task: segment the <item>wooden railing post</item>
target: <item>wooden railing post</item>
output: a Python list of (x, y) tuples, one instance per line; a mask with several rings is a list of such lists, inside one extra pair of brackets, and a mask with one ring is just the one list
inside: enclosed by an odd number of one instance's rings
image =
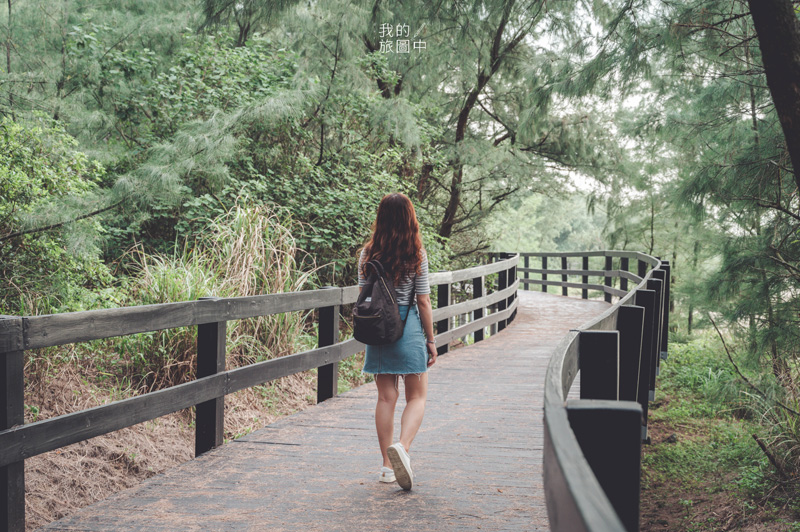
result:
[(618, 400), (619, 396), (619, 331), (580, 331), (578, 341), (580, 380), (580, 399), (595, 399)]
[[(340, 305), (334, 305), (334, 306), (322, 307), (318, 309), (318, 347), (324, 347), (331, 346), (338, 342), (339, 338), (339, 323)], [(321, 366), (317, 368), (317, 402), (319, 403), (338, 395), (338, 361)], [(328, 289), (335, 289), (336, 287), (327, 286)]]
[(617, 317), (617, 329), (620, 335), (620, 366), (619, 399), (627, 401), (637, 401), (642, 348), (645, 310), (642, 306), (620, 306)]
[[(24, 424), (24, 352), (22, 328), (22, 317), (0, 316), (0, 432)], [(24, 461), (19, 461), (0, 468), (0, 530), (12, 532), (25, 532), (25, 494)]]
[[(449, 283), (438, 285), (437, 292), (437, 308), (442, 308), (447, 306), (450, 304), (451, 294), (451, 287)], [(446, 318), (437, 322), (436, 333), (440, 334), (449, 330), (449, 319)], [(448, 352), (449, 352), (449, 343), (445, 343), (437, 348), (438, 356)]]
[(647, 268), (648, 264), (644, 261), (639, 259), (638, 261), (638, 265), (637, 274), (640, 278), (644, 278), (647, 273)]
[[(497, 290), (501, 291), (508, 287), (508, 270), (505, 269), (498, 272), (498, 286)], [(507, 299), (501, 299), (497, 304), (497, 312), (501, 312), (507, 308)], [(506, 326), (506, 320), (499, 320), (497, 323), (497, 332), (502, 331)], [(506, 257), (502, 256), (501, 255), (501, 259)]]
[[(201, 324), (197, 325), (197, 378), (207, 377), (222, 372), (226, 371), (226, 321)], [(224, 430), (224, 396), (196, 404), (196, 422), (195, 453), (196, 457), (223, 444)], [(215, 300), (220, 298), (213, 297), (201, 298), (201, 300)]]
[[(547, 270), (548, 266), (547, 256), (543, 256), (542, 259), (542, 268), (543, 270)], [(548, 288), (547, 284), (542, 284), (541, 292), (547, 293), (548, 292)], [(542, 279), (543, 281), (547, 281), (547, 273), (542, 272)]]
[[(527, 271), (529, 268), (529, 259), (530, 257), (526, 255), (525, 257), (524, 255), (524, 267), (526, 271), (524, 273), (524, 279), (529, 279), (529, 272)], [(524, 283), (524, 287), (522, 287), (526, 290), (529, 290), (529, 283)]]
[[(612, 260), (612, 256), (605, 256), (605, 270), (604, 285), (608, 287), (612, 286), (612, 278), (609, 274), (613, 267)], [(609, 293), (605, 293), (604, 298), (605, 302), (611, 303), (612, 299), (612, 295)]]
[(656, 291), (649, 289), (638, 289), (635, 295), (635, 305), (645, 308), (642, 343), (637, 392), (637, 402), (641, 405), (643, 422), (641, 438), (644, 442), (648, 437), (647, 430), (650, 381), (651, 369), (654, 363), (653, 340), (655, 327), (656, 297)]
[[(589, 269), (589, 256), (582, 256), (582, 269), (585, 271)], [(582, 299), (588, 299), (588, 288), (582, 288)], [(582, 282), (584, 285), (588, 283), (589, 278), (588, 275), (582, 275)]]
[[(561, 270), (568, 270), (568, 260), (566, 256), (561, 258)], [(562, 273), (561, 279), (563, 284), (568, 282), (568, 276), (566, 273)], [(562, 290), (562, 296), (568, 296), (568, 287), (563, 285)]]
[(641, 406), (634, 402), (622, 401), (603, 401), (569, 400), (566, 405), (569, 422), (584, 456), (627, 532), (639, 532), (641, 456), (641, 441), (639, 434), (642, 416)]
[(656, 327), (654, 333), (655, 337), (654, 339), (655, 343), (653, 348), (655, 369), (652, 375), (651, 382), (651, 390), (655, 391), (655, 380), (660, 371), (662, 336), (663, 332), (665, 289), (665, 270), (658, 269), (653, 271), (653, 276), (648, 283), (649, 288), (656, 287), (657, 294)]
[[(484, 296), (484, 277), (481, 276), (473, 279), (473, 298), (477, 299)], [(476, 342), (484, 340), (484, 329), (482, 328), (473, 332), (473, 340)], [(473, 311), (473, 322), (484, 317), (484, 309), (481, 307)]]
[[(517, 266), (516, 265), (509, 267), (508, 274), (508, 285), (511, 286), (517, 279)], [(516, 291), (514, 291), (507, 299), (507, 308), (513, 305), (513, 303), (517, 296)], [(515, 319), (516, 315), (516, 308), (506, 321), (506, 325), (510, 323)]]
[[(629, 269), (629, 261), (628, 257), (621, 257), (621, 263), (620, 270), (627, 272)], [(620, 289), (626, 291), (628, 290), (628, 279), (624, 277), (620, 277)]]
[(670, 305), (671, 273), (671, 266), (669, 261), (662, 261), (662, 267), (665, 273), (664, 286), (664, 300), (662, 326), (660, 357), (662, 360), (666, 360), (668, 356), (668, 346), (669, 324)]

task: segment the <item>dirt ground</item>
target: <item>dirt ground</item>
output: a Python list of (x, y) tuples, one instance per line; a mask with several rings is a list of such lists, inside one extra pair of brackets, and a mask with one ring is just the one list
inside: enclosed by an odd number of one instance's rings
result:
[[(132, 487), (146, 479), (194, 457), (194, 431), (191, 411), (185, 410), (28, 459), (25, 463), (26, 497), (26, 530), (33, 530), (122, 490)], [(316, 402), (315, 377), (308, 372), (281, 379), (268, 388), (253, 388), (227, 396), (225, 400), (225, 439), (231, 439), (263, 427), (280, 417), (306, 408)], [(71, 366), (65, 365), (47, 379), (47, 386), (33, 385), (26, 392), (26, 423), (89, 408), (122, 398), (112, 396), (92, 384), (92, 376), (80, 374)]]
[[(730, 472), (719, 472), (700, 479), (693, 479), (691, 485), (683, 485), (680, 481), (660, 479), (644, 470), (643, 475), (643, 488), (641, 493), (640, 532), (687, 532), (691, 531), (738, 532), (791, 532), (800, 530), (791, 511), (787, 507), (775, 508), (768, 504), (771, 495), (766, 493), (762, 500), (744, 501), (740, 494), (718, 489), (733, 479), (734, 474)], [(673, 445), (675, 441), (693, 438), (693, 434), (681, 426), (659, 421), (651, 421), (649, 427), (651, 444), (643, 447), (643, 453), (655, 453), (658, 446)]]

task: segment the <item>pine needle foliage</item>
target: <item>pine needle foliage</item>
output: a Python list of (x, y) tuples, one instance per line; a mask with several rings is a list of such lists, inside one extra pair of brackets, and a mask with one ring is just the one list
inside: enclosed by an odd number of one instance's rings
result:
[[(672, 157), (659, 159), (675, 173), (667, 187), (647, 193), (665, 204), (657, 210), (671, 220), (675, 207), (693, 216), (687, 219), (696, 227), (678, 240), (694, 245), (694, 264), (704, 260), (706, 275), (691, 303), (710, 315), (727, 321), (721, 333), (733, 341), (731, 362), (742, 367), (741, 384), (752, 399), (749, 404), (776, 433), (768, 447), (780, 454), (787, 472), (800, 470), (797, 458), (797, 382), (800, 377), (798, 319), (800, 311), (800, 200), (781, 127), (766, 83), (759, 47), (746, 1), (738, 0), (668, 3), (655, 2), (603, 3), (621, 14), (605, 25), (615, 36), (608, 48), (618, 54), (629, 53), (637, 56), (623, 66), (647, 58), (653, 66), (628, 79), (627, 88), (645, 82), (659, 92), (651, 113), (643, 113), (638, 121), (647, 137), (639, 143), (661, 144)], [(746, 379), (758, 385), (760, 393), (746, 386)], [(681, 268), (673, 264), (674, 271), (681, 279)], [(628, 124), (625, 131), (638, 131)]]

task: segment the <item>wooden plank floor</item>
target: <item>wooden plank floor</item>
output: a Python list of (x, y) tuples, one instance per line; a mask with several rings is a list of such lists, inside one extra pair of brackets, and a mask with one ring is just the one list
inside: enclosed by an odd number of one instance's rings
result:
[[(411, 492), (377, 481), (380, 458), (374, 427), (375, 387), (371, 383), (282, 420), (173, 469), (52, 524), (42, 530), (198, 531), (202, 530), (337, 531), (455, 531), (459, 530), (520, 531), (549, 530), (542, 485), (542, 421), (544, 373), (551, 351), (565, 333), (608, 308), (606, 303), (521, 291), (517, 318), (505, 331), (486, 340), (441, 357), (430, 373), (429, 398), (424, 422), (410, 453), (417, 483)], [(404, 401), (398, 403), (395, 437), (399, 436), (399, 417)]]

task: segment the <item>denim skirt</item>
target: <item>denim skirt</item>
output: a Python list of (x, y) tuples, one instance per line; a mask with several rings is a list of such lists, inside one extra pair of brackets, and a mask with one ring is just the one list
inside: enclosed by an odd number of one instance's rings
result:
[(406, 320), (402, 337), (393, 343), (384, 345), (366, 346), (366, 351), (363, 372), (373, 374), (419, 374), (427, 371), (428, 352), (427, 351), (426, 340), (418, 310), (416, 305), (399, 305), (400, 317)]

